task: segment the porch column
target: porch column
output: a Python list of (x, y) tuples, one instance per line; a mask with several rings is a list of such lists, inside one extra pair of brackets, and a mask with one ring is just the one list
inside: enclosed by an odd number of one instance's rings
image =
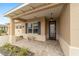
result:
[(15, 38), (14, 40), (15, 36), (15, 24), (13, 19), (10, 19), (10, 37), (9, 42), (11, 43), (15, 42)]
[(43, 40), (41, 41), (46, 41), (46, 24), (45, 17), (41, 17), (41, 33)]

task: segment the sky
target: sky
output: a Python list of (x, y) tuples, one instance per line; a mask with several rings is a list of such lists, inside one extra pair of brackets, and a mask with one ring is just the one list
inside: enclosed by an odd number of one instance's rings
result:
[(21, 5), (21, 3), (0, 3), (0, 24), (4, 24), (9, 23), (9, 21), (8, 17), (4, 17), (4, 14), (17, 7)]

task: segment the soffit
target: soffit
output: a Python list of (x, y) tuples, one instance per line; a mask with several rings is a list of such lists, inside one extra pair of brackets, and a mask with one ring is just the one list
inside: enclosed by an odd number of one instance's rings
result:
[(32, 3), (28, 4), (19, 9), (8, 14), (5, 16), (12, 17), (13, 17), (24, 13), (32, 10), (45, 5), (48, 5), (50, 3)]
[(47, 9), (37, 12), (27, 15), (24, 15), (20, 17), (19, 18), (28, 20), (34, 18), (36, 18), (44, 16), (48, 18), (50, 18), (51, 16), (51, 12), (53, 14), (52, 17), (54, 18), (55, 18), (59, 17), (62, 11), (64, 5), (62, 4), (60, 5), (58, 5), (58, 6)]
[[(59, 5), (57, 5), (58, 3), (30, 3), (30, 4), (26, 5), (23, 7), (11, 13), (10, 13), (5, 16), (8, 16), (8, 17), (19, 18), (19, 19), (24, 19), (25, 20), (25, 19), (27, 20), (35, 17), (41, 17), (42, 16), (50, 17), (51, 15), (50, 14), (53, 13), (53, 16), (55, 18), (58, 17), (60, 14), (64, 5), (64, 4), (59, 4)], [(57, 5), (57, 6), (54, 7), (51, 7), (52, 8), (44, 9), (44, 10), (40, 10), (40, 11), (31, 13), (30, 11), (32, 11), (32, 10), (34, 11), (35, 9), (38, 9), (45, 6), (51, 5), (51, 6)], [(18, 15), (21, 15), (21, 16), (18, 16)], [(29, 11), (30, 13), (28, 13)], [(24, 14), (22, 15), (22, 14)], [(18, 16), (18, 17), (17, 16)]]

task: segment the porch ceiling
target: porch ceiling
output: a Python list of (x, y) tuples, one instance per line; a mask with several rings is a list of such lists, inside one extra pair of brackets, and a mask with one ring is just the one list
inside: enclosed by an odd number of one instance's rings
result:
[(19, 18), (28, 20), (32, 18), (35, 18), (44, 16), (48, 18), (52, 17), (51, 16), (51, 13), (53, 13), (52, 16), (54, 18), (60, 17), (59, 16), (62, 11), (63, 7), (63, 5), (58, 5), (60, 6), (57, 6), (53, 8), (45, 9), (41, 11), (36, 12), (28, 15), (24, 15)]
[[(13, 12), (6, 15), (6, 16), (11, 17), (16, 19), (17, 18), (24, 19), (29, 20), (27, 19), (32, 19), (32, 18), (44, 16), (49, 17), (51, 16), (51, 13), (53, 13), (53, 17), (55, 17), (55, 18), (59, 16), (62, 10), (64, 4), (60, 4), (54, 3), (55, 4), (45, 3), (31, 3)], [(56, 6), (55, 7), (55, 5), (56, 5)], [(46, 7), (48, 8), (45, 8)], [(32, 11), (33, 11), (33, 12), (32, 13)]]

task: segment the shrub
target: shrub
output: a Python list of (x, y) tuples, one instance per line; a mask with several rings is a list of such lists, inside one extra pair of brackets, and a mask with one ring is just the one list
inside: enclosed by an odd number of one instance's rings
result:
[(8, 43), (1, 47), (2, 49), (3, 50), (9, 53), (6, 55), (13, 56), (11, 55), (16, 56), (25, 56), (30, 54), (30, 55), (34, 54), (28, 50), (30, 49), (21, 48), (17, 46), (12, 45)]
[(6, 33), (6, 31), (4, 30), (0, 30), (0, 33)]
[(0, 30), (0, 37), (2, 33), (6, 33), (6, 31), (4, 30)]

